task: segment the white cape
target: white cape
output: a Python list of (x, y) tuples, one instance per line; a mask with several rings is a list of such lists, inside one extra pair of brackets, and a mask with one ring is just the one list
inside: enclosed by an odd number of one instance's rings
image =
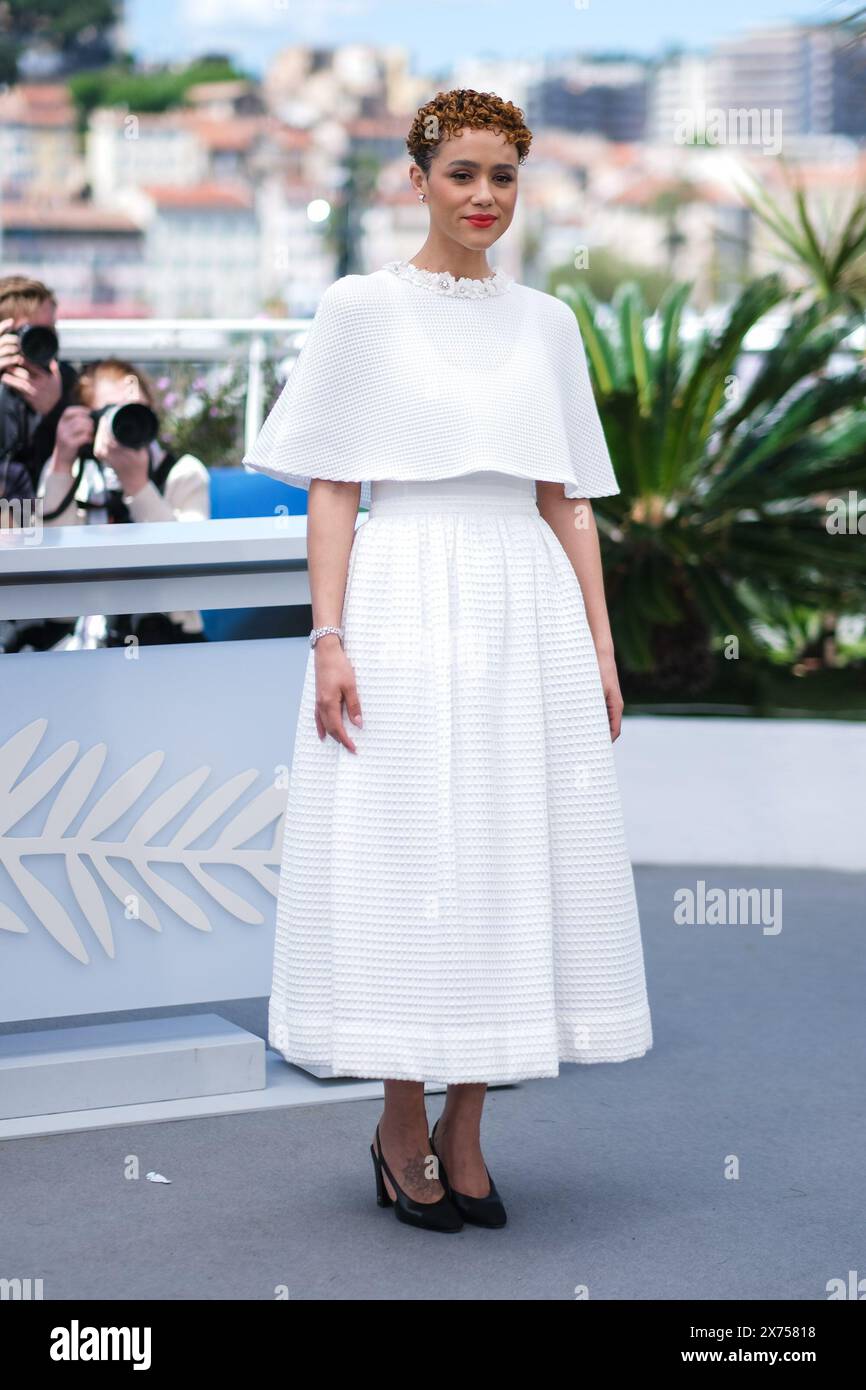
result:
[(483, 470), (563, 483), (566, 497), (610, 496), (619, 492), (589, 378), (583, 342), (574, 313), (557, 298), (512, 281), (503, 292), (475, 299), (433, 292), (383, 268), (369, 275), (346, 275), (326, 290), (300, 353), (244, 464), (296, 487), (308, 488), (312, 478), (361, 483), (360, 507), (369, 507), (371, 480), (437, 480)]

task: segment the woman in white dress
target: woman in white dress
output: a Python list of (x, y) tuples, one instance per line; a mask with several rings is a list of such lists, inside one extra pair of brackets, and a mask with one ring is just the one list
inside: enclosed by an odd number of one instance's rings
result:
[[(293, 371), (244, 463), (308, 491), (308, 559), (315, 628), (297, 722), (279, 887), (269, 1041), (288, 1061), (333, 1075), (382, 1078), (386, 1099), (372, 1149), (378, 1200), (410, 1224), (437, 1230), (503, 1225), (506, 1211), (481, 1154), (480, 1123), (487, 1085), (558, 1075), (560, 1063), (614, 1062), (642, 1056), (653, 1045), (641, 937), (612, 752), (623, 710), (605, 602), (597, 533), (589, 498), (618, 493), (574, 315), (564, 303), (489, 267), (486, 253), (513, 221), (518, 171), (532, 140), (519, 109), (489, 93), (444, 92), (420, 109), (408, 136), (411, 182), (431, 215), (427, 240), (413, 258), (339, 280), (325, 293)], [(448, 1084), (446, 1103), (431, 1137), (425, 1112), (424, 1081)], [(358, 504), (370, 511), (356, 531)]]

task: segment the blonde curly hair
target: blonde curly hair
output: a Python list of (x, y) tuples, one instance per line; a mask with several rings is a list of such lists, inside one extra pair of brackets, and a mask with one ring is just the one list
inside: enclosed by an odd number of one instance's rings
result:
[(467, 89), (457, 89), (447, 92), (439, 92), (434, 98), (418, 109), (406, 140), (407, 147), (414, 161), (427, 176), (438, 146), (463, 128), (490, 129), (505, 136), (506, 140), (517, 148), (519, 164), (526, 159), (533, 136), (525, 124), (523, 110), (491, 93), (481, 93)]

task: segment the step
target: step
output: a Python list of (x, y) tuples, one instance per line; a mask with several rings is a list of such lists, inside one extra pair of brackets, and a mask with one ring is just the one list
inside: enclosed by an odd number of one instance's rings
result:
[(0, 1036), (0, 1120), (105, 1107), (165, 1101), (191, 1097), (262, 1090), (265, 1086), (265, 1040), (213, 1013), (168, 1017), (14, 1033)]

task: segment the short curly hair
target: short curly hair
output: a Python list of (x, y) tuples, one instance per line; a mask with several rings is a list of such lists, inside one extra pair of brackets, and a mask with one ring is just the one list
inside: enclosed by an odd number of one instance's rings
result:
[(526, 159), (533, 136), (525, 124), (523, 110), (492, 93), (463, 89), (439, 93), (418, 110), (406, 140), (407, 147), (414, 161), (427, 176), (438, 145), (463, 128), (492, 129), (505, 136), (506, 140), (517, 147), (519, 164)]

